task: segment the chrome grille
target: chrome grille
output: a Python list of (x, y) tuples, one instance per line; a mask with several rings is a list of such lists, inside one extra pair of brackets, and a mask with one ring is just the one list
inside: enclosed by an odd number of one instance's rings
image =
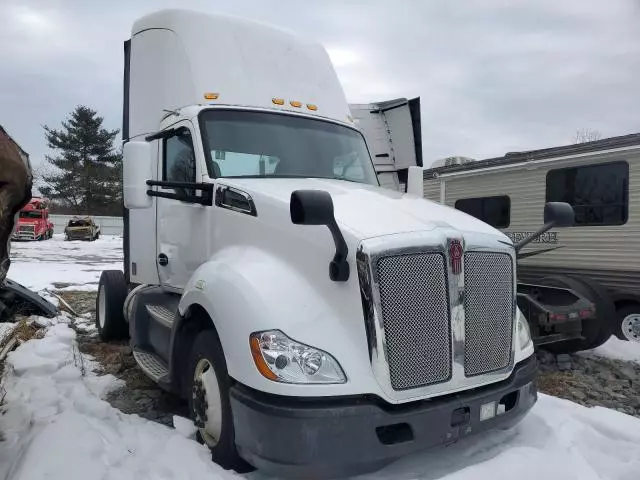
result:
[(469, 377), (498, 370), (506, 367), (510, 361), (512, 341), (513, 313), (513, 267), (511, 258), (508, 254), (477, 252), (465, 253), (464, 281), (465, 285), (465, 342), (464, 363), (465, 375)]
[(390, 375), (391, 384), (394, 390), (403, 390), (442, 382), (451, 378), (451, 332), (444, 255), (437, 253), (414, 253), (380, 258), (377, 265), (380, 299), (386, 344), (386, 352)]

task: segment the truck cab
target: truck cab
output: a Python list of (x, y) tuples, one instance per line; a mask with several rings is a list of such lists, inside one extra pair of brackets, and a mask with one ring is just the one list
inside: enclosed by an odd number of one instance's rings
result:
[(12, 234), (11, 240), (31, 241), (36, 240), (44, 240), (52, 238), (54, 231), (54, 226), (49, 217), (48, 203), (46, 199), (36, 197), (31, 199), (19, 212), (17, 223)]
[(536, 402), (536, 364), (527, 323), (515, 302), (515, 250), (509, 237), (469, 215), (410, 194), (380, 187), (366, 141), (354, 124), (345, 97), (327, 53), (320, 45), (286, 31), (241, 19), (180, 10), (163, 10), (138, 19), (124, 47), (124, 137), (125, 262), (123, 271), (103, 271), (96, 303), (96, 325), (103, 340), (129, 337), (137, 363), (158, 385), (187, 399), (199, 439), (210, 447), (215, 462), (238, 471), (251, 467), (286, 476), (305, 478), (336, 477), (375, 470), (405, 455), (518, 422)]

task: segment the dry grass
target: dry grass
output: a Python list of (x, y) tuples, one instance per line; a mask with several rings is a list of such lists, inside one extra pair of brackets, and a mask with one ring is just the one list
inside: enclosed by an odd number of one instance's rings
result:
[(41, 328), (34, 324), (30, 324), (27, 320), (27, 318), (21, 318), (17, 323), (17, 325), (13, 333), (18, 339), (20, 343), (22, 343), (34, 338), (43, 338), (44, 334), (44, 329)]
[(545, 372), (539, 374), (537, 381), (539, 390), (543, 393), (563, 398), (567, 398), (566, 393), (569, 389), (576, 386), (580, 383), (576, 378), (573, 372)]

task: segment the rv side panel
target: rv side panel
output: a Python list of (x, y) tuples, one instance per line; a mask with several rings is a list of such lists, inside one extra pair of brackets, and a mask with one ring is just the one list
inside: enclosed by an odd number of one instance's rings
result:
[(429, 179), (424, 181), (424, 187), (423, 191), (425, 199), (440, 203), (440, 197), (441, 183), (439, 179)]
[[(622, 289), (640, 295), (640, 242), (640, 148), (614, 152), (593, 152), (589, 154), (550, 161), (532, 162), (525, 164), (515, 164), (499, 170), (474, 170), (448, 175), (444, 174), (441, 178), (446, 180), (446, 204), (455, 208), (457, 200), (507, 195), (510, 201), (509, 227), (500, 229), (517, 241), (543, 224), (543, 209), (546, 201), (547, 175), (549, 171), (570, 167), (596, 165), (622, 161), (629, 164), (628, 188), (628, 220), (622, 225), (592, 226), (579, 226), (552, 230), (525, 248), (524, 252), (561, 246), (561, 248), (522, 260), (520, 272), (531, 279), (554, 273), (573, 273), (587, 275), (614, 290)], [(425, 180), (425, 197), (434, 198), (435, 194)]]

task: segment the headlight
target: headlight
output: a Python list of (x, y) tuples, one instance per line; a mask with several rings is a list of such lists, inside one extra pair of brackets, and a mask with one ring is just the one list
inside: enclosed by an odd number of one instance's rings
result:
[(333, 384), (346, 382), (346, 377), (337, 361), (328, 353), (292, 340), (279, 330), (272, 330), (252, 334), (250, 338), (251, 350), (255, 364), (261, 374), (270, 380), (287, 383), (310, 384)]
[(522, 313), (518, 310), (517, 332), (519, 343), (520, 350), (526, 349), (532, 342), (530, 331), (529, 327), (528, 322)]

